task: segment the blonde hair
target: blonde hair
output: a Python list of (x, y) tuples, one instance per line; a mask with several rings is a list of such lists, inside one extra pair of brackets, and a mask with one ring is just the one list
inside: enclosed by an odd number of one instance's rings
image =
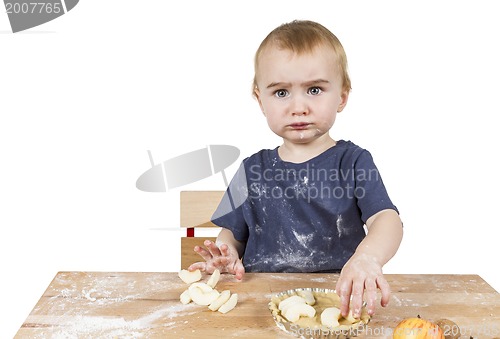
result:
[(257, 72), (259, 65), (259, 59), (264, 52), (269, 47), (275, 47), (282, 50), (288, 50), (299, 55), (312, 52), (319, 46), (328, 46), (332, 48), (335, 54), (342, 81), (342, 89), (345, 91), (351, 91), (351, 83), (347, 67), (347, 58), (343, 47), (337, 37), (325, 27), (318, 23), (311, 21), (294, 20), (293, 22), (283, 24), (273, 30), (261, 43), (255, 55), (254, 64), (255, 72), (252, 89), (253, 96), (257, 88)]

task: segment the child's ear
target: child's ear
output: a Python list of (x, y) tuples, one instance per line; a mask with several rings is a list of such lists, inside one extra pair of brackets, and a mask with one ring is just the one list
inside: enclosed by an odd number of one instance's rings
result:
[(262, 102), (260, 98), (260, 92), (257, 86), (256, 88), (255, 86), (253, 94), (256, 100), (257, 100), (261, 110), (264, 115), (265, 115), (265, 113)]
[(349, 95), (349, 91), (347, 90), (346, 90), (341, 93), (341, 101), (337, 110), (337, 112), (342, 112), (342, 111), (345, 107), (347, 104)]

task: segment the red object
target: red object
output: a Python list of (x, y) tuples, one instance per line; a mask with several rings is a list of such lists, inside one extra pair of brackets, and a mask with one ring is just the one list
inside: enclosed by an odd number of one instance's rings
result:
[(192, 228), (188, 228), (186, 229), (187, 231), (187, 237), (194, 237), (194, 230), (196, 229)]

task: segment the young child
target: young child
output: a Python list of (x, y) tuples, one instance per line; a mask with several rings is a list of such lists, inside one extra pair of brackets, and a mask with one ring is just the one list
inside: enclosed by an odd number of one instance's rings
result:
[(386, 307), (391, 292), (382, 272), (383, 265), (396, 253), (402, 238), (402, 225), (397, 209), (390, 200), (370, 153), (349, 141), (334, 140), (329, 133), (337, 115), (346, 106), (351, 87), (344, 50), (338, 39), (322, 25), (309, 21), (294, 21), (278, 27), (265, 38), (256, 52), (253, 94), (257, 100), (271, 130), (283, 139), (283, 145), (271, 150), (263, 150), (244, 160), (213, 217), (213, 222), (223, 228), (215, 243), (204, 241), (205, 249), (197, 245), (194, 250), (206, 261), (190, 265), (189, 270), (200, 269), (210, 274), (215, 268), (233, 274), (240, 280), (246, 272), (342, 272), (335, 287), (342, 301), (341, 312), (345, 317), (351, 306), (354, 317), (359, 317), (364, 295), (369, 314), (374, 314), (378, 287), (382, 292), (381, 304)]

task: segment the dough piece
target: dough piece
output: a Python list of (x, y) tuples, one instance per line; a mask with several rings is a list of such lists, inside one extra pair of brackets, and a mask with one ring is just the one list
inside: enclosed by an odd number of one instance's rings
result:
[(214, 289), (219, 280), (220, 276), (220, 271), (217, 269), (215, 269), (215, 270), (207, 282), (207, 286), (208, 285)]
[(294, 322), (298, 321), (301, 316), (306, 316), (310, 318), (313, 318), (316, 314), (316, 310), (312, 306), (305, 303), (296, 303), (286, 308), (286, 310), (283, 314), (290, 322)]
[(238, 295), (236, 294), (232, 294), (228, 301), (221, 306), (218, 310), (220, 312), (224, 314), (230, 311), (236, 306), (238, 298)]
[(352, 324), (356, 322), (360, 320), (358, 319), (357, 319), (353, 316), (352, 311), (353, 310), (349, 310), (349, 313), (348, 314), (346, 318), (345, 316), (346, 321)]
[(191, 298), (193, 302), (197, 304), (206, 306), (210, 304), (214, 301), (219, 297), (219, 292), (213, 289), (209, 286), (204, 283), (194, 283), (189, 287), (188, 291)]
[(189, 304), (192, 300), (189, 293), (189, 290), (185, 290), (180, 296), (180, 300), (182, 304)]
[(190, 284), (194, 282), (201, 280), (202, 276), (201, 272), (199, 269), (191, 272), (187, 270), (184, 269), (180, 271), (178, 275), (186, 284)]
[[(334, 290), (328, 289), (323, 290), (319, 289), (298, 288), (298, 289), (286, 291), (273, 296), (268, 304), (270, 310), (277, 325), (282, 329), (292, 325), (299, 329), (309, 330), (312, 329), (319, 329), (335, 331), (347, 331), (360, 329), (369, 322), (370, 318), (365, 305), (363, 305), (359, 319), (356, 319), (354, 323), (350, 323), (350, 316), (342, 317), (340, 313), (340, 305), (341, 307), (340, 297), (336, 294)], [(312, 317), (306, 316), (299, 316), (299, 320), (292, 322), (287, 318), (295, 319), (297, 315), (294, 315), (296, 304), (300, 305), (300, 299), (296, 298), (291, 299), (291, 297), (296, 296), (299, 292), (304, 290), (311, 291), (315, 300), (314, 306), (310, 305), (316, 310), (316, 314)], [(332, 311), (326, 311), (322, 318), (322, 311), (328, 308), (335, 308), (338, 310)], [(293, 305), (286, 305), (291, 302)], [(295, 299), (295, 304), (291, 301)], [(287, 303), (283, 302), (290, 299)], [(284, 312), (278, 308), (284, 309)]]
[(327, 308), (322, 312), (321, 317), (321, 321), (322, 325), (329, 327), (338, 327), (339, 325), (339, 320), (341, 316), (341, 314), (340, 309), (339, 309), (335, 307), (329, 307), (331, 308)]
[(307, 304), (312, 306), (314, 305), (316, 301), (311, 290), (298, 290), (297, 293), (300, 296), (304, 298)]
[(224, 304), (229, 300), (231, 294), (229, 290), (223, 290), (225, 291), (221, 292), (218, 298), (210, 304), (208, 308), (213, 311), (216, 311)]

